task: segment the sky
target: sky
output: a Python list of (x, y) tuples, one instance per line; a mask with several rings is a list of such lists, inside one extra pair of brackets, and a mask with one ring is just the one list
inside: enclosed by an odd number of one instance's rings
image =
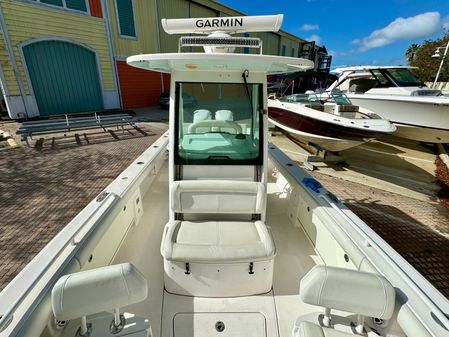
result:
[(410, 43), (421, 43), (427, 39), (435, 39), (443, 36), (445, 30), (449, 30), (449, 0), (377, 0), (371, 1), (361, 0), (357, 1), (343, 0), (218, 0), (222, 3), (249, 15), (285, 14), (282, 29), (307, 40), (314, 40), (319, 44), (325, 46), (328, 52), (333, 55), (332, 67), (351, 65), (365, 65), (369, 64), (384, 65), (403, 65), (407, 64), (404, 54)]

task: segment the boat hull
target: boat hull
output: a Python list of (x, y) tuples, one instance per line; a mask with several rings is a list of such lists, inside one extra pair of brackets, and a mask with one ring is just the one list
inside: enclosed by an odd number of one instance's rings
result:
[(354, 104), (371, 110), (395, 124), (397, 128), (395, 135), (400, 137), (417, 141), (435, 143), (449, 143), (449, 99), (447, 104), (435, 104), (402, 100), (398, 98), (390, 99), (385, 99), (364, 95), (354, 94), (348, 96)]
[(286, 131), (296, 138), (303, 142), (315, 144), (324, 149), (333, 152), (339, 152), (362, 144), (366, 142), (385, 135), (384, 133), (367, 130), (356, 129), (338, 125), (306, 116), (289, 110), (276, 107), (268, 107), (269, 119), (273, 124)]

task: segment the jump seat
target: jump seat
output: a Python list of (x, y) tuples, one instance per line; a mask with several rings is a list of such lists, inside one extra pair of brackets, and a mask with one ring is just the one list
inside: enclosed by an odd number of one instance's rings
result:
[(265, 184), (252, 182), (213, 180), (189, 180), (187, 181), (175, 181), (171, 188), (171, 210), (177, 214), (181, 214), (184, 219), (170, 222), (165, 227), (161, 245), (161, 253), (164, 259), (165, 285), (167, 291), (177, 294), (207, 297), (221, 297), (244, 296), (269, 292), (272, 286), (275, 247), (271, 235), (263, 222), (259, 220), (251, 220), (253, 215), (262, 214), (265, 209), (266, 199)]

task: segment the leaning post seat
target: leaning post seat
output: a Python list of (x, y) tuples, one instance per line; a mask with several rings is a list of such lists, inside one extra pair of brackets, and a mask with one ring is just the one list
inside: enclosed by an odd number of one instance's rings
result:
[(264, 183), (254, 182), (211, 180), (189, 180), (187, 181), (175, 181), (171, 188), (171, 209), (177, 214), (182, 214), (183, 218), (198, 218), (202, 220), (176, 220), (168, 223), (165, 227), (161, 245), (161, 253), (164, 258), (165, 282), (166, 291), (173, 293), (192, 296), (213, 297), (221, 297), (244, 296), (269, 292), (272, 286), (275, 249), (271, 235), (263, 222), (259, 220), (251, 220), (252, 215), (259, 215), (264, 212), (266, 203), (266, 189)]

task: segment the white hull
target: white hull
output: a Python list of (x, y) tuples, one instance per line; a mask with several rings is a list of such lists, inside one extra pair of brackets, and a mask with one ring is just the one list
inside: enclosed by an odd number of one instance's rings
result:
[[(360, 145), (366, 142), (364, 141), (357, 141), (321, 136), (314, 134), (304, 132), (287, 127), (270, 119), (268, 120), (273, 124), (289, 133), (289, 134), (303, 143), (317, 145), (322, 148), (332, 152), (338, 152), (346, 150)], [(369, 141), (373, 139), (368, 139), (365, 141)]]
[(449, 143), (449, 101), (445, 104), (434, 104), (427, 102), (420, 102), (412, 101), (408, 96), (403, 99), (396, 97), (391, 99), (362, 94), (347, 94), (353, 103), (372, 110), (383, 117), (388, 119), (396, 125), (398, 129), (395, 135), (405, 138), (423, 142), (442, 143)]

